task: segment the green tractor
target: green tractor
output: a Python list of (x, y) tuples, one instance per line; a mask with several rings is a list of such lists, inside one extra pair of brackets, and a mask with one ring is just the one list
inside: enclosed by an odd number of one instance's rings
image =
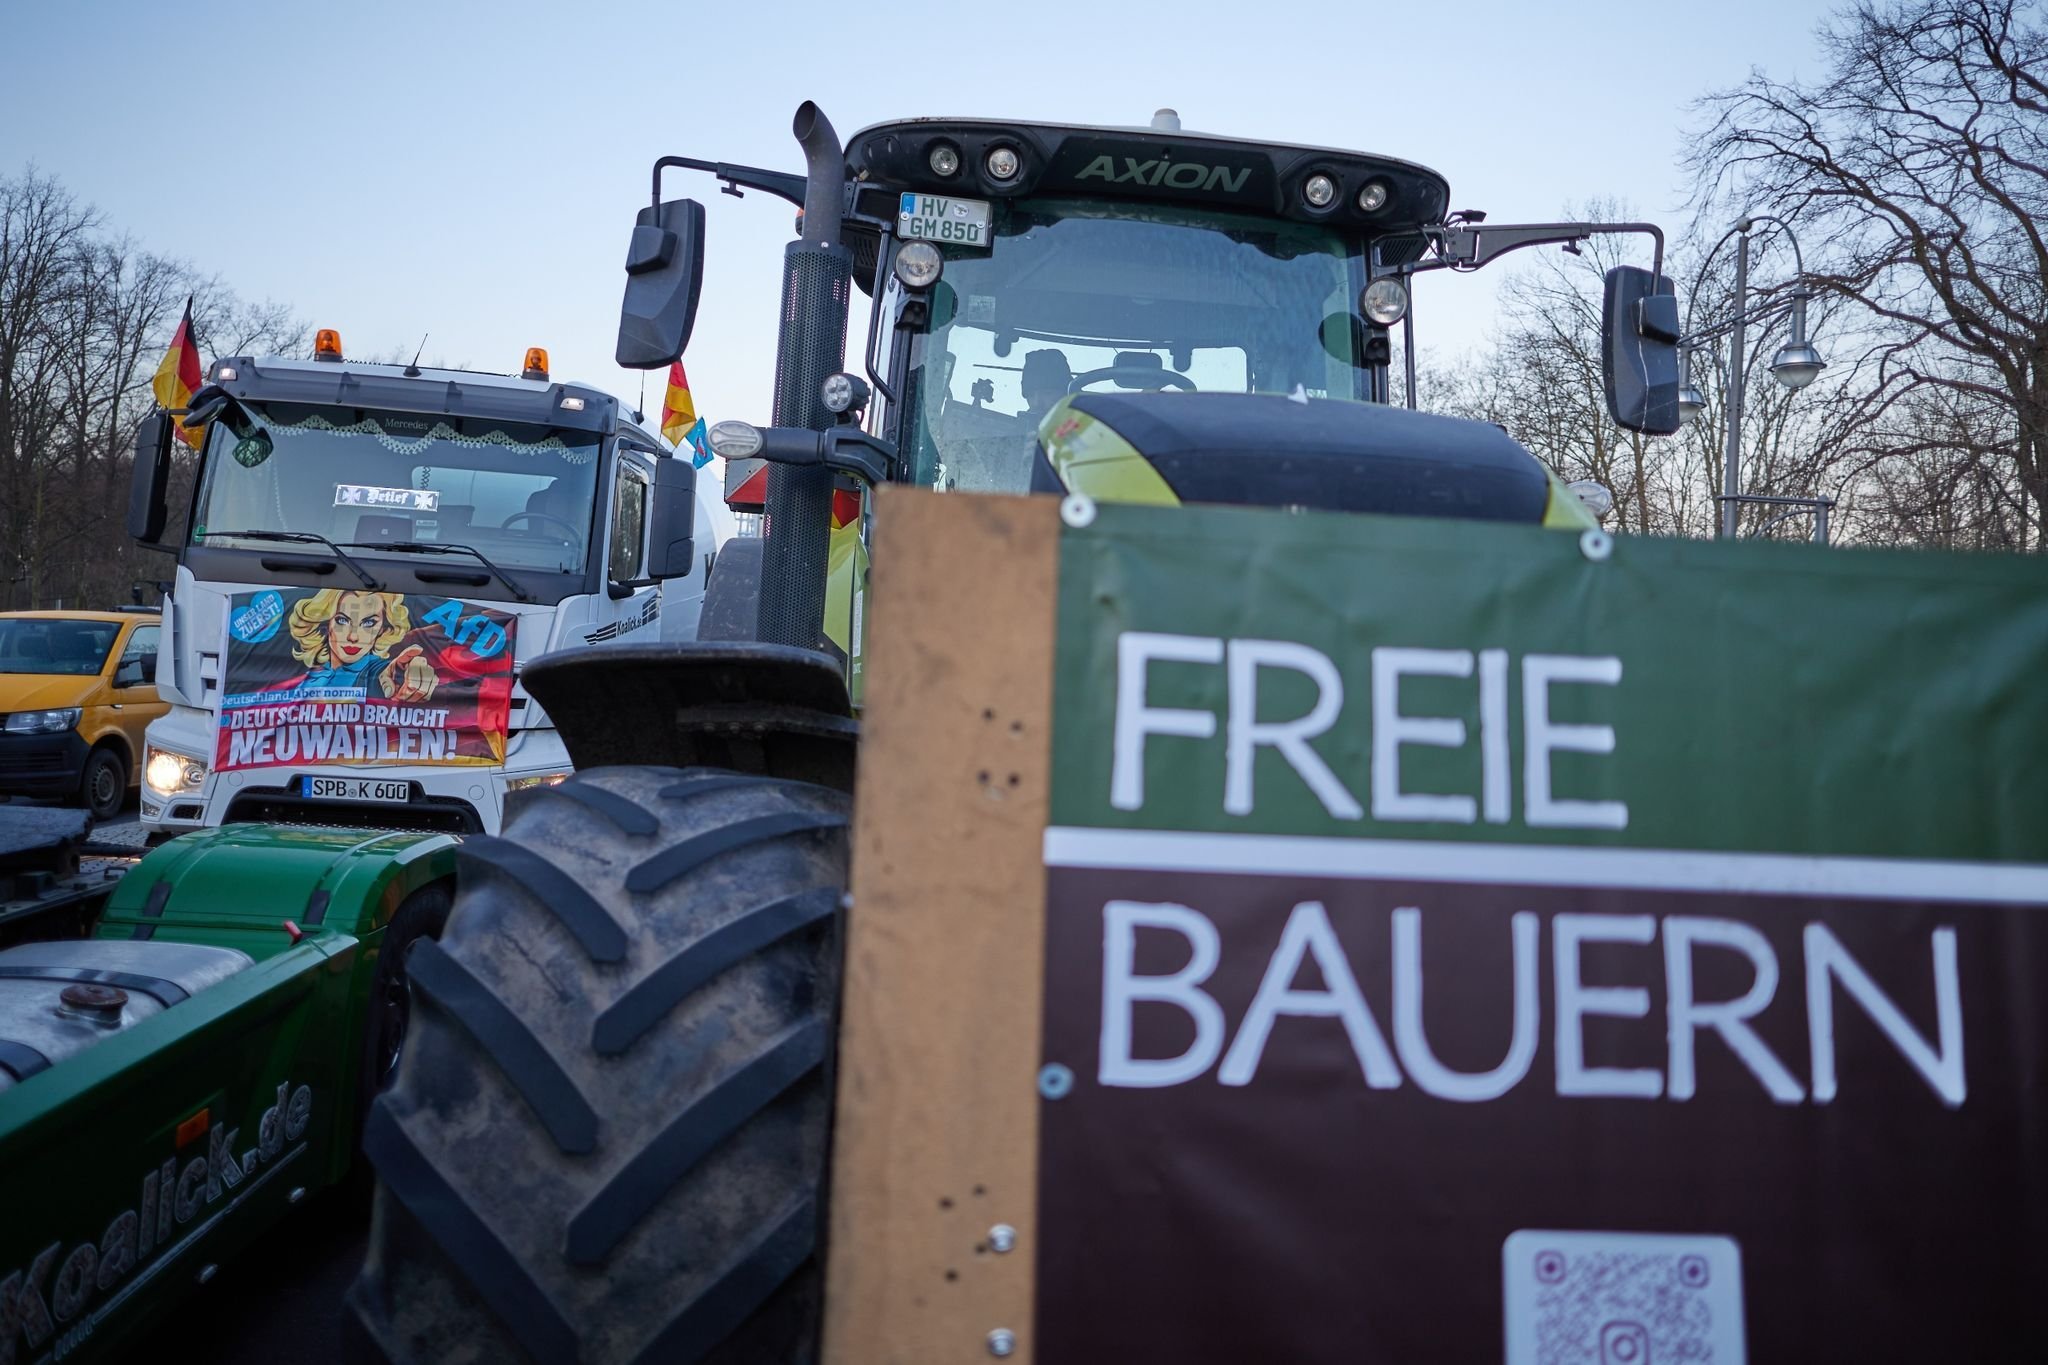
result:
[[(1581, 499), (1497, 427), (1418, 413), (1395, 403), (1393, 344), (1421, 272), (1473, 269), (1511, 249), (1649, 227), (1570, 222), (1501, 228), (1450, 210), (1447, 182), (1426, 168), (1386, 157), (1186, 133), (1169, 110), (1133, 129), (936, 118), (879, 124), (843, 143), (809, 103), (794, 119), (805, 175), (666, 156), (632, 234), (618, 347), (621, 365), (656, 369), (682, 354), (693, 326), (704, 249), (701, 205), (661, 199), (662, 171), (677, 166), (788, 199), (803, 211), (785, 259), (773, 426), (716, 425), (732, 505), (766, 512), (767, 536), (729, 542), (713, 567), (698, 641), (585, 649), (536, 661), (523, 678), (559, 726), (577, 770), (506, 827), (457, 847), (460, 890), (445, 935), (414, 950), (409, 975), (420, 1002), (396, 1080), (371, 1109), (363, 1141), (379, 1182), (369, 1259), (350, 1296), (353, 1323), (391, 1361), (809, 1360), (817, 1351), (851, 802), (859, 728), (870, 493), (885, 482), (960, 493), (1080, 495), (1099, 502), (1222, 503), (1541, 524), (1599, 534)], [(1677, 429), (1677, 316), (1658, 236), (1653, 268), (1614, 270), (1607, 283), (1607, 400), (1617, 420), (1638, 431)], [(841, 373), (854, 290), (868, 297), (862, 375)], [(1000, 543), (959, 574), (1002, 573)], [(862, 817), (915, 822), (915, 810)]]

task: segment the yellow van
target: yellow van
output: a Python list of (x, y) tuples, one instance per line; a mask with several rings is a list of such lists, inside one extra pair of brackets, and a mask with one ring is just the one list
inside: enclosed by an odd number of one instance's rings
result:
[(168, 710), (154, 684), (161, 624), (154, 611), (35, 611), (0, 613), (0, 796), (60, 797), (86, 805), (98, 820), (116, 815), (137, 783), (146, 725)]

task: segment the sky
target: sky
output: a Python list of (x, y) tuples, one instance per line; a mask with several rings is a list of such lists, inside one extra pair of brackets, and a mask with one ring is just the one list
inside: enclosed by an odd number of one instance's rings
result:
[[(521, 0), (167, 5), (151, 0), (0, 1), (0, 175), (33, 166), (56, 177), (148, 249), (182, 259), (248, 298), (286, 303), (310, 326), (334, 327), (357, 356), (425, 346), (424, 362), (512, 372), (529, 344), (548, 348), (556, 378), (583, 380), (635, 400), (643, 377), (612, 362), (627, 240), (656, 156), (674, 154), (802, 171), (789, 121), (803, 99), (817, 100), (843, 137), (880, 120), (944, 114), (1143, 126), (1158, 107), (1176, 108), (1186, 129), (1381, 153), (1424, 163), (1449, 177), (1453, 207), (1485, 209), (1493, 222), (1550, 220), (1592, 200), (1615, 200), (1677, 233), (1685, 222), (1676, 160), (1697, 96), (1763, 68), (1782, 80), (1819, 71), (1813, 28), (1832, 6), (1815, 0), (1721, 0), (1712, 8), (1621, 0), (1465, 0), (1460, 5), (1145, 3), (1037, 0), (1024, 4), (609, 3), (541, 4)], [(670, 171), (665, 195), (696, 197), (708, 207), (707, 276), (687, 365), (700, 414), (769, 420), (781, 251), (794, 211), (771, 196), (727, 197), (707, 176)], [(1415, 305), (1419, 344), (1441, 357), (1483, 345), (1510, 257), (1476, 275), (1419, 280)], [(648, 406), (659, 411), (661, 377), (647, 377)]]

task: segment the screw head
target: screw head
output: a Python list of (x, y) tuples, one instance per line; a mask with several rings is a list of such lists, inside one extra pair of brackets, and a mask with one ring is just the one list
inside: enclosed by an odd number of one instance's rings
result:
[(1008, 1357), (1015, 1352), (1016, 1340), (1013, 1332), (1005, 1328), (997, 1328), (990, 1332), (986, 1340), (987, 1349), (990, 1355), (999, 1358)]
[(997, 1253), (1008, 1253), (1014, 1248), (1016, 1239), (1015, 1229), (1009, 1224), (996, 1224), (988, 1232), (988, 1243), (991, 1250)]
[(1607, 560), (1612, 552), (1613, 546), (1612, 538), (1604, 531), (1590, 529), (1583, 531), (1579, 541), (1580, 550), (1586, 559), (1596, 562)]
[(1041, 1095), (1047, 1100), (1060, 1100), (1073, 1091), (1074, 1075), (1070, 1068), (1058, 1063), (1052, 1063), (1043, 1067), (1038, 1078), (1038, 1088)]
[(1061, 516), (1066, 525), (1079, 529), (1088, 526), (1095, 519), (1096, 509), (1094, 501), (1085, 494), (1071, 493), (1061, 502)]

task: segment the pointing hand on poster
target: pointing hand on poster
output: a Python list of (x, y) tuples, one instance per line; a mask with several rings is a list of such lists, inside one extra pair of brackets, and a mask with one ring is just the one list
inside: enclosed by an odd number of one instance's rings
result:
[(423, 701), (431, 697), (438, 682), (438, 677), (431, 665), (419, 657), (424, 651), (415, 644), (404, 649), (380, 674), (380, 683), (386, 696), (394, 701), (408, 702)]

